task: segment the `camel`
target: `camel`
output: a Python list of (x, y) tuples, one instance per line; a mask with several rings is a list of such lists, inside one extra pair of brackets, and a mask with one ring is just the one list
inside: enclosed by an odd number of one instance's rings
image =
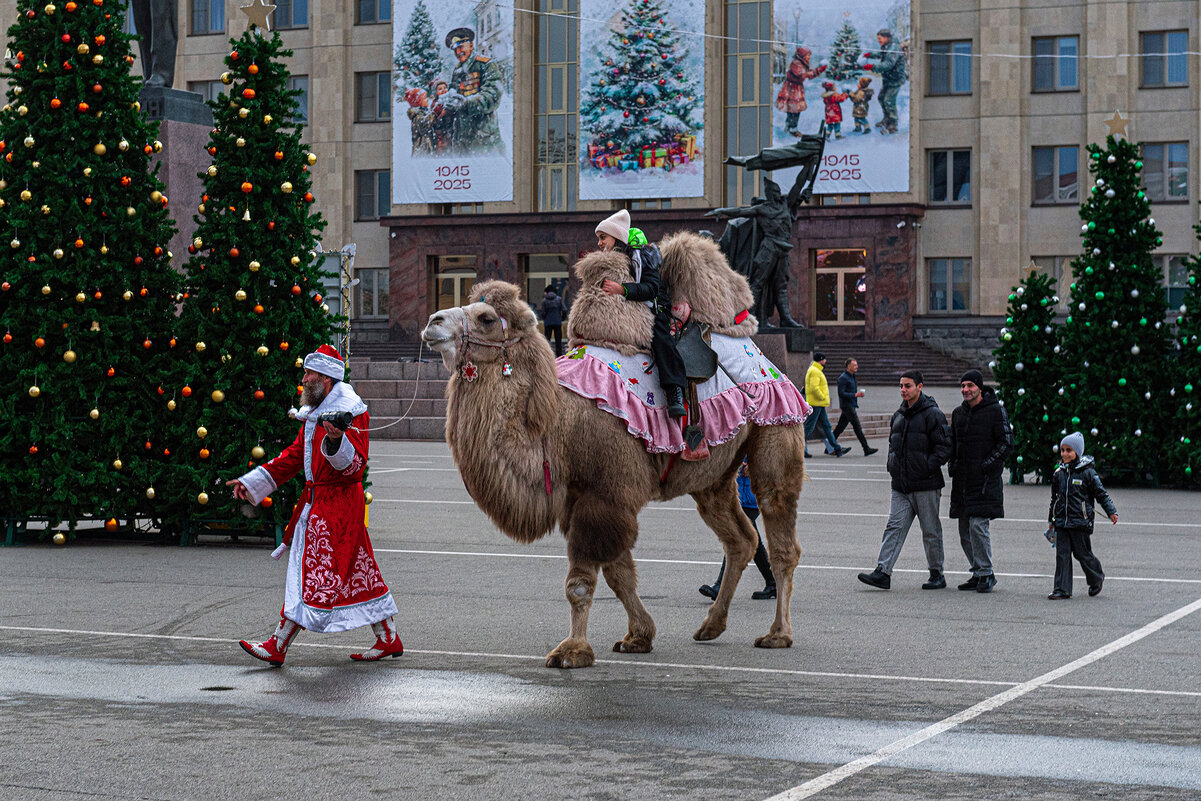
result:
[[(758, 539), (738, 500), (734, 477), (745, 456), (765, 526), (765, 536), (778, 591), (774, 619), (767, 633), (754, 640), (758, 648), (792, 647), (790, 602), (800, 549), (795, 530), (798, 499), (804, 477), (804, 434), (802, 424), (760, 426), (748, 420), (729, 441), (712, 447), (708, 460), (680, 461), (668, 454), (648, 453), (644, 443), (627, 433), (623, 421), (558, 385), (552, 348), (537, 329), (537, 318), (513, 284), (492, 280), (476, 284), (466, 305), (434, 313), (422, 333), (423, 342), (438, 352), (452, 375), (447, 386), (446, 439), (469, 494), (500, 530), (517, 542), (530, 543), (559, 528), (566, 540), (569, 566), (564, 589), (570, 608), (570, 632), (546, 657), (547, 668), (583, 668), (596, 661), (586, 632), (599, 572), (626, 609), (629, 629), (612, 650), (623, 653), (650, 653), (656, 625), (637, 594), (637, 571), (631, 552), (639, 534), (637, 513), (650, 502), (691, 495), (704, 522), (717, 534), (727, 560), (726, 578), (693, 639), (711, 641), (726, 630), (729, 608), (743, 571), (753, 555)], [(608, 295), (616, 314), (628, 313), (632, 332), (646, 307)], [(586, 257), (624, 271), (619, 254), (593, 254)], [(583, 298), (578, 294), (573, 318)]]

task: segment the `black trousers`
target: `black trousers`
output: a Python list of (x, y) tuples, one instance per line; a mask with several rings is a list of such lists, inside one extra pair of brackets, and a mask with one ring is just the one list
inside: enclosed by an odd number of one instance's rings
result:
[[(764, 579), (767, 586), (775, 586), (775, 579), (772, 573), (768, 555), (760, 534), (753, 561)], [(759, 534), (756, 521), (759, 516), (759, 511), (757, 507), (744, 507), (743, 511), (750, 520), (758, 535)], [(717, 579), (713, 586), (717, 589), (721, 585), (726, 566), (724, 556)]]
[(1056, 528), (1056, 567), (1053, 590), (1068, 595), (1072, 595), (1072, 569), (1071, 558), (1075, 557), (1083, 569), (1089, 587), (1101, 586), (1104, 578), (1101, 564), (1091, 549), (1091, 532), (1085, 528), (1074, 528), (1062, 529)]
[(858, 409), (845, 407), (840, 409), (841, 414), (838, 422), (833, 431), (833, 435), (835, 439), (843, 432), (849, 423), (863, 448), (866, 450), (869, 446), (856, 410)]
[(553, 345), (555, 356), (557, 357), (562, 355), (562, 324), (548, 324), (544, 323), (544, 332), (549, 344), (552, 340), (553, 333)]
[(663, 310), (655, 313), (651, 347), (653, 358), (659, 372), (659, 380), (664, 389), (674, 386), (684, 390), (687, 384), (684, 365), (677, 348), (676, 343), (670, 332), (671, 316), (669, 311)]

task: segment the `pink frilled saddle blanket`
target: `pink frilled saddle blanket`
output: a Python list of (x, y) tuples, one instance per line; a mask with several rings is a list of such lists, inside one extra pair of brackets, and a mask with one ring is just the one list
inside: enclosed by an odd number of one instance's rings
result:
[[(716, 446), (733, 439), (748, 420), (763, 426), (800, 424), (812, 410), (793, 383), (766, 358), (750, 338), (712, 334), (710, 343), (722, 367), (715, 376), (696, 387), (701, 409), (701, 428), (708, 446)], [(558, 384), (579, 395), (594, 400), (599, 408), (625, 421), (628, 432), (645, 442), (648, 453), (679, 453), (685, 450), (681, 422), (668, 417), (665, 393), (659, 383), (657, 368), (651, 368), (650, 354), (626, 356), (615, 350), (593, 345), (583, 345), (557, 359)]]

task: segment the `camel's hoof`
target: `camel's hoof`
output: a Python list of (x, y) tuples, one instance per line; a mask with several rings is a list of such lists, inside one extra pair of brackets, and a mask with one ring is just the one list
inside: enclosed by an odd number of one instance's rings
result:
[(586, 642), (581, 645), (566, 640), (548, 654), (545, 663), (547, 668), (560, 668), (567, 669), (589, 667), (595, 665), (595, 657), (592, 649)]
[(793, 641), (791, 636), (780, 634), (769, 634), (755, 639), (755, 647), (764, 648), (788, 648), (792, 647)]
[(707, 641), (715, 639), (725, 631), (726, 627), (724, 621), (719, 625), (706, 620), (698, 630), (693, 635), (694, 640), (701, 641)]
[(614, 644), (613, 651), (620, 653), (650, 653), (652, 650), (652, 641), (644, 637), (635, 637), (631, 635), (627, 636)]

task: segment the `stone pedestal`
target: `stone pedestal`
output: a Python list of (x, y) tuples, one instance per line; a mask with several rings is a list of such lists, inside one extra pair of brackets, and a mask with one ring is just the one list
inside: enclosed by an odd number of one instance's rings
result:
[(799, 387), (803, 389), (805, 374), (811, 362), (815, 339), (815, 335), (812, 329), (783, 328), (768, 332), (762, 332), (752, 336), (753, 340), (763, 353)]
[(160, 122), (158, 138), (163, 144), (163, 149), (156, 157), (159, 166), (158, 177), (166, 186), (165, 193), (169, 200), (169, 211), (179, 230), (170, 241), (168, 248), (174, 256), (173, 265), (181, 271), (187, 260), (187, 248), (193, 238), (195, 224), (191, 217), (203, 193), (203, 183), (198, 173), (205, 171), (212, 161), (206, 149), (212, 126), (212, 114), (200, 94), (162, 87), (144, 87), (138, 97), (149, 119)]

